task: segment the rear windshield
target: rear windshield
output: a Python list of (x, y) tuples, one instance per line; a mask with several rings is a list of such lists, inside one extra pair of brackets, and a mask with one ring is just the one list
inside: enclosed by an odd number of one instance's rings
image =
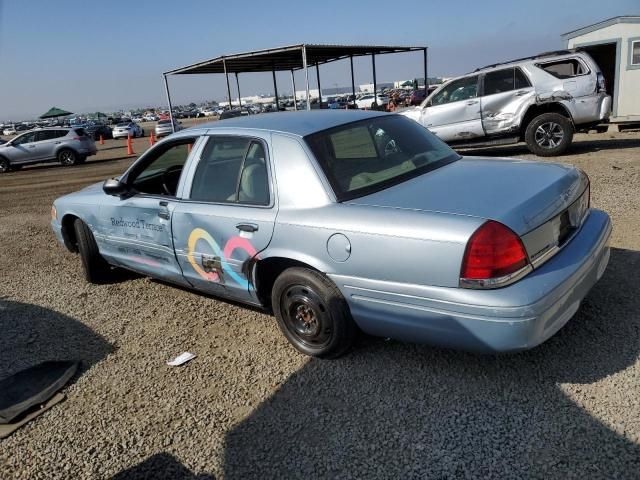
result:
[(313, 134), (305, 138), (333, 188), (339, 201), (349, 200), (387, 188), (437, 168), (460, 158), (452, 149), (416, 122), (405, 117), (395, 115), (373, 118), (344, 125)]
[(129, 126), (129, 123), (127, 122), (121, 122), (123, 123), (119, 123), (115, 126), (120, 127), (125, 127)]
[(80, 137), (86, 136), (86, 133), (84, 128), (74, 128), (74, 132)]
[(158, 125), (170, 124), (171, 123), (170, 120), (160, 120), (159, 122), (158, 120)]

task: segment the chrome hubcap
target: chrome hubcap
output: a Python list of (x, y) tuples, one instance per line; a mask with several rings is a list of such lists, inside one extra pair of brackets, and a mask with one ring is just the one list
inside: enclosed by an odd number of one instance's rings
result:
[(557, 147), (562, 141), (564, 137), (564, 132), (561, 126), (554, 122), (547, 122), (540, 125), (535, 132), (535, 141), (540, 147), (549, 149)]

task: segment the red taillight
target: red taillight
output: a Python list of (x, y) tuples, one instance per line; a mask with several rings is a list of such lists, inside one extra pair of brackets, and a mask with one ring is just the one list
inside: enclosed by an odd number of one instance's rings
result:
[(528, 263), (527, 255), (521, 240), (512, 230), (500, 223), (493, 221), (488, 221), (475, 231), (468, 243), (463, 260), (461, 278), (471, 280), (482, 280), (493, 279), (507, 276), (524, 268)]

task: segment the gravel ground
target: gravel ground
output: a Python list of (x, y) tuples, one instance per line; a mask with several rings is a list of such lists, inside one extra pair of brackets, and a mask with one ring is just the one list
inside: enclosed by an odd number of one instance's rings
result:
[[(573, 319), (557, 336), (533, 351), (507, 356), (482, 356), (364, 337), (352, 353), (336, 361), (315, 361), (296, 353), (279, 332), (273, 318), (259, 312), (134, 276), (110, 285), (92, 286), (82, 280), (79, 259), (56, 244), (48, 225), (50, 204), (55, 197), (120, 172), (132, 161), (123, 157), (122, 142), (109, 141), (87, 165), (63, 169), (56, 165), (35, 167), (0, 176), (0, 378), (45, 359), (81, 358), (83, 371), (65, 391), (68, 399), (0, 443), (0, 478), (48, 479), (91, 478), (491, 478), (639, 478), (640, 472), (640, 261), (640, 132), (628, 133), (579, 136), (570, 154), (559, 159), (582, 167), (592, 178), (592, 205), (609, 211), (614, 221), (610, 267)], [(199, 356), (184, 367), (170, 369), (164, 362), (187, 349)], [(530, 158), (522, 147), (508, 147), (473, 153)], [(146, 138), (135, 142), (138, 153), (146, 146)]]

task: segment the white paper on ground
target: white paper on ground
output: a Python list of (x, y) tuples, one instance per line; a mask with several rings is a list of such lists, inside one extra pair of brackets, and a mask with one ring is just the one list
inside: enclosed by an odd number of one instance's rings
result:
[(178, 356), (174, 359), (167, 362), (167, 365), (172, 366), (179, 366), (191, 360), (196, 357), (196, 355), (192, 353), (188, 352), (184, 352)]

